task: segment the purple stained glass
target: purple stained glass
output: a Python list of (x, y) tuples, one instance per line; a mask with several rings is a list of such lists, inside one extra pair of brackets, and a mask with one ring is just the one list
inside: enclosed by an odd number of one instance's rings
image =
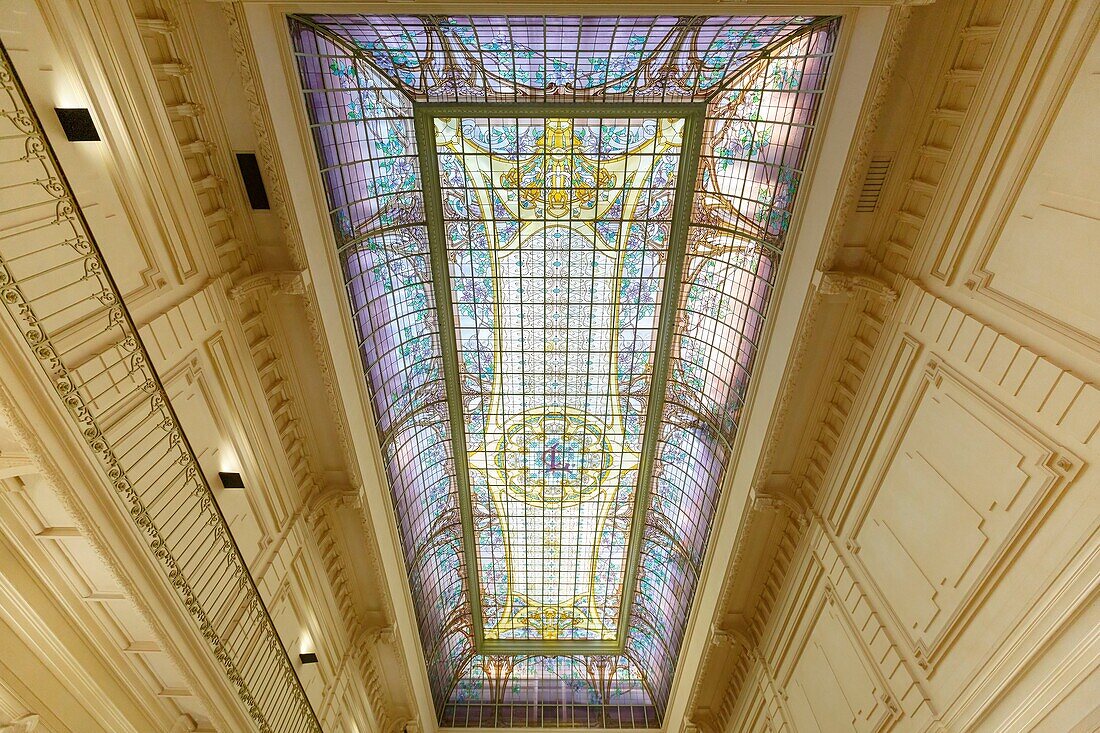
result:
[(312, 15), (308, 20), (335, 35), (415, 101), (485, 101), (624, 98), (639, 101), (690, 101), (708, 96), (762, 52), (816, 22), (817, 18), (804, 16), (714, 17), (579, 17), (507, 16), (375, 16), (363, 23), (364, 16)]
[[(290, 21), (303, 91), (381, 443), (434, 701), (444, 726), (528, 726), (659, 727), (703, 562), (782, 249), (787, 236), (838, 26), (837, 21), (810, 17), (451, 17), (324, 15)], [(472, 634), (469, 573), (486, 589), (511, 589), (509, 572), (490, 555), (466, 559), (448, 407), (413, 105), (418, 102), (575, 102), (617, 102), (616, 114), (570, 122), (578, 154), (561, 171), (549, 165), (516, 166), (515, 178), (486, 187), (469, 183), (469, 175), (498, 174), (453, 159), (451, 194), (450, 267), (460, 362), (468, 375), (465, 440), (475, 452), (487, 443), (488, 409), (500, 369), (508, 368), (494, 333), (509, 323), (496, 302), (509, 286), (486, 266), (488, 253), (519, 248), (542, 271), (552, 267), (550, 234), (569, 230), (566, 250), (581, 252), (574, 274), (583, 275), (585, 249), (615, 252), (625, 231), (641, 223), (639, 210), (609, 205), (603, 218), (578, 229), (579, 207), (566, 226), (541, 226), (535, 237), (516, 206), (544, 207), (535, 218), (550, 221), (550, 207), (605, 191), (597, 184), (602, 157), (617, 155), (612, 137), (574, 135), (585, 128), (645, 131), (644, 115), (623, 115), (623, 102), (704, 103), (707, 110), (687, 237), (679, 297), (645, 515), (638, 518), (644, 523), (627, 636), (621, 654), (478, 653)], [(618, 302), (619, 316), (606, 336), (593, 327), (570, 343), (590, 354), (612, 345), (622, 450), (638, 450), (651, 391), (648, 379), (655, 315), (663, 299), (663, 260), (643, 261), (639, 276), (617, 288), (566, 290), (575, 305)], [(528, 119), (497, 114), (500, 125), (458, 122), (462, 134), (521, 160), (568, 116)], [(529, 430), (545, 430), (553, 380), (533, 381), (520, 370), (511, 393), (534, 402), (544, 418), (522, 428), (517, 470), (532, 471), (521, 450), (531, 450), (559, 474), (570, 462), (549, 438), (530, 449)], [(615, 616), (614, 594), (604, 593), (579, 636), (583, 639)], [(505, 590), (487, 620), (510, 619), (508, 635), (524, 637), (516, 607)], [(476, 530), (485, 548), (506, 547), (505, 533), (491, 522)], [(491, 482), (470, 481), (471, 500), (490, 506)], [(611, 589), (622, 552), (593, 575)], [(608, 547), (624, 547), (625, 530), (609, 523)], [(567, 423), (572, 408), (566, 398), (549, 420)], [(543, 293), (534, 315), (545, 320), (553, 297)], [(593, 436), (581, 420), (578, 446)]]

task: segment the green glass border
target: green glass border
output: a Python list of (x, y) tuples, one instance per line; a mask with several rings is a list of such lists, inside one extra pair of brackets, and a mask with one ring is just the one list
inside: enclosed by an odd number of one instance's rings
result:
[[(510, 103), (455, 103), (413, 103), (414, 123), (423, 190), (431, 266), (463, 534), (463, 544), (475, 650), (479, 654), (620, 654), (625, 647), (634, 595), (662, 412), (675, 322), (680, 309), (680, 288), (707, 103), (586, 103), (554, 102)], [(439, 177), (433, 122), (436, 118), (473, 117), (489, 118), (544, 117), (564, 118), (679, 118), (685, 121), (678, 172), (657, 335), (654, 348), (654, 360), (624, 578), (618, 628), (615, 640), (485, 640), (483, 627), (469, 484), (465, 428), (460, 389), (457, 344), (443, 218), (441, 185)]]

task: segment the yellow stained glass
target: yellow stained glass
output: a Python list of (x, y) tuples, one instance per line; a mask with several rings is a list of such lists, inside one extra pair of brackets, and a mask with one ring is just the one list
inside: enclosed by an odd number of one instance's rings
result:
[(620, 633), (621, 608), (655, 340), (684, 124), (684, 119), (492, 119), (436, 118), (434, 126), (459, 357), (482, 626), (485, 640), (616, 640)]

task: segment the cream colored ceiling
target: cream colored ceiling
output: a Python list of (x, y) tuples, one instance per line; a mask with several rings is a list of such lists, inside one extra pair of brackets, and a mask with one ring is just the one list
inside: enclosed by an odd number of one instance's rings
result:
[[(881, 82), (859, 114), (857, 144), (838, 151), (837, 181), (818, 204), (825, 242), (806, 273), (811, 300), (789, 315), (793, 348), (764, 403), (752, 470), (733, 508), (709, 616), (698, 618), (688, 646), (694, 662), (669, 730), (1031, 730), (1095, 730), (1097, 529), (1098, 317), (1087, 284), (1097, 261), (1097, 202), (1081, 142), (1094, 125), (1097, 7), (1091, 2), (944, 1), (893, 11), (873, 76)], [(328, 316), (308, 228), (287, 212), (296, 178), (253, 58), (272, 58), (273, 49), (255, 48), (252, 31), (273, 7), (142, 0), (82, 4), (73, 0), (38, 9), (23, 2), (0, 31), (32, 96), (46, 112), (65, 93), (85, 94), (107, 135), (99, 149), (58, 144), (58, 153), (123, 290), (207, 473), (239, 467), (250, 489), (219, 498), (282, 638), (293, 653), (309, 634), (323, 661), (300, 678), (327, 732), (433, 728), (417, 691), (417, 642), (402, 609), (402, 572), (384, 526), (389, 511), (341, 388), (353, 378), (337, 350), (347, 337)], [(49, 456), (66, 446), (57, 413), (10, 398), (7, 409), (24, 422), (22, 441), (0, 434), (0, 516), (8, 597), (40, 601), (4, 605), (3, 630), (34, 640), (37, 669), (1, 666), (0, 725), (37, 712), (44, 730), (64, 730), (83, 714), (63, 697), (82, 689), (88, 718), (105, 729), (240, 729), (228, 687), (199, 663), (204, 649), (183, 615), (153, 615), (129, 596), (147, 586), (141, 562), (124, 563), (120, 583), (96, 549), (124, 537), (121, 525), (94, 521), (98, 538), (89, 541), (63, 497), (101, 518), (91, 481), (45, 476), (25, 444), (32, 436)], [(276, 209), (252, 213), (237, 185), (231, 152), (259, 150)], [(874, 155), (892, 161), (876, 212), (854, 212), (867, 161)], [(2, 375), (35, 394), (11, 349)]]

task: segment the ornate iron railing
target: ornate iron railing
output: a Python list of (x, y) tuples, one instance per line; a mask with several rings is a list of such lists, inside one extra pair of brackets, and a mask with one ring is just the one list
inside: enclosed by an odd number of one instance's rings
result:
[(0, 46), (0, 199), (0, 300), (27, 345), (27, 351), (55, 389), (55, 398), (70, 417), (123, 510), (142, 531), (151, 552), (201, 632), (259, 730), (274, 733), (321, 730), (320, 725), (166, 393), (51, 146), (4, 49)]

